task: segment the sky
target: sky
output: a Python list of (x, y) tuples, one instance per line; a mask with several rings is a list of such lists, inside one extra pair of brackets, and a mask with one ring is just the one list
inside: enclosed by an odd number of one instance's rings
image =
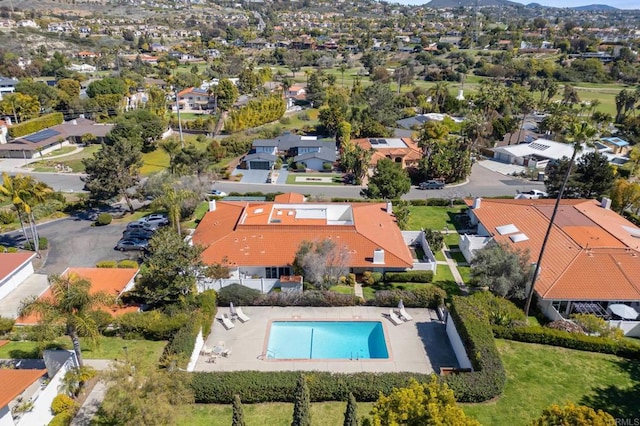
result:
[[(556, 6), (567, 7), (580, 6), (594, 4), (604, 4), (623, 9), (640, 9), (640, 0), (560, 0), (562, 1), (554, 0), (512, 0), (520, 3), (527, 4), (534, 2), (547, 6)], [(428, 3), (429, 0), (395, 0), (399, 3), (417, 5)], [(393, 0), (389, 1), (394, 2)]]

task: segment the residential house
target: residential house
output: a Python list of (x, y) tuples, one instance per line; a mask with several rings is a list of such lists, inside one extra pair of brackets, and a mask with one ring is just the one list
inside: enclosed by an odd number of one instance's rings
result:
[(199, 224), (192, 238), (193, 243), (204, 247), (201, 257), (205, 264), (224, 264), (230, 268), (232, 279), (251, 277), (274, 280), (269, 282), (269, 288), (260, 288), (266, 292), (278, 284), (276, 280), (293, 275), (292, 266), (297, 250), (304, 241), (317, 242), (329, 239), (347, 254), (346, 265), (352, 273), (361, 273), (367, 271), (401, 271), (413, 267), (413, 257), (393, 216), (390, 203), (307, 203), (301, 194), (284, 194), (276, 197), (274, 202), (212, 201), (207, 212)]
[(454, 117), (447, 114), (435, 113), (427, 113), (425, 114), (420, 114), (410, 117), (398, 120), (395, 122), (401, 127), (409, 130), (413, 130), (421, 128), (426, 122), (431, 121), (442, 121), (446, 118), (450, 119), (457, 123), (460, 123), (464, 121), (464, 118)]
[[(557, 142), (544, 139), (537, 139), (530, 143), (523, 143), (516, 145), (503, 146), (494, 148), (492, 150), (494, 154), (493, 158), (498, 161), (509, 164), (513, 164), (531, 168), (544, 169), (550, 161), (555, 161), (564, 157), (571, 158), (573, 151), (573, 145), (571, 144)], [(577, 158), (594, 150), (585, 146), (582, 151), (578, 153)]]
[[(28, 394), (33, 394), (41, 385), (43, 378), (47, 372), (45, 369), (0, 369), (0, 383), (2, 383), (0, 391), (0, 425), (5, 426), (12, 426), (20, 424), (16, 408), (19, 408), (20, 404), (29, 400), (29, 397), (24, 398)], [(12, 416), (15, 410), (17, 419)]]
[(185, 110), (201, 110), (210, 109), (215, 100), (206, 89), (192, 87), (183, 90), (178, 93), (178, 102), (181, 108)]
[(286, 158), (292, 158), (294, 163), (303, 163), (306, 169), (319, 170), (323, 170), (324, 163), (329, 163), (333, 164), (337, 158), (335, 143), (333, 140), (319, 140), (314, 136), (302, 136), (289, 133), (286, 133), (278, 138), (263, 140), (265, 139), (255, 140), (252, 144), (252, 148), (246, 156), (241, 160), (241, 166), (251, 170), (270, 170), (279, 156)]
[(87, 64), (72, 64), (67, 68), (71, 71), (75, 71), (81, 73), (86, 73), (95, 72), (97, 68), (94, 66)]
[(114, 126), (113, 124), (100, 124), (82, 117), (80, 117), (63, 123), (11, 141), (5, 144), (0, 144), (0, 158), (32, 158), (38, 155), (44, 155), (61, 147), (74, 143), (82, 143), (82, 137), (88, 134), (95, 136), (98, 142), (105, 141), (108, 134)]
[(0, 253), (0, 301), (14, 290), (30, 276), (34, 273), (34, 268), (32, 262), (36, 253), (29, 251), (24, 252), (10, 253)]
[(624, 155), (629, 152), (630, 143), (618, 137), (606, 137), (600, 139), (600, 142), (609, 148), (613, 154), (619, 154)]
[(8, 78), (0, 76), (0, 99), (1, 101), (3, 95), (6, 94), (10, 93), (14, 93), (16, 89), (15, 90), (16, 86), (19, 82), (18, 80), (12, 78)]
[(412, 139), (408, 138), (367, 138), (363, 139), (356, 139), (351, 142), (357, 144), (366, 150), (372, 150), (373, 154), (370, 161), (370, 168), (372, 172), (380, 160), (384, 158), (390, 159), (396, 163), (401, 165), (402, 168), (417, 167), (423, 156), (422, 151)]
[(91, 51), (80, 51), (76, 56), (80, 59), (97, 58), (100, 56), (100, 53), (95, 52)]
[(273, 44), (267, 41), (266, 39), (262, 38), (256, 38), (245, 42), (244, 47), (252, 49), (262, 49), (273, 48)]
[[(541, 264), (540, 274), (535, 284), (534, 290), (538, 297), (541, 310), (551, 319), (567, 318), (574, 313), (590, 313), (612, 320), (612, 324), (622, 327), (627, 335), (640, 336), (640, 322), (616, 320), (607, 309), (609, 305), (623, 303), (640, 310), (640, 229), (610, 209), (611, 200), (584, 200), (566, 199), (561, 201)], [(500, 199), (476, 199), (467, 201), (470, 224), (478, 230), (473, 234), (461, 234), (459, 246), (467, 261), (471, 261), (475, 251), (493, 242), (528, 252), (531, 263), (537, 261), (554, 206), (555, 199), (528, 200)]]

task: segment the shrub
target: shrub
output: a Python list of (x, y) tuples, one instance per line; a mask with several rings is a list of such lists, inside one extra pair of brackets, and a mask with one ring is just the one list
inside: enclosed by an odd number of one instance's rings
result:
[(439, 251), (443, 248), (444, 242), (444, 235), (440, 232), (436, 230), (436, 231), (429, 229), (425, 229), (425, 238), (432, 252), (435, 253)]
[(295, 169), (299, 171), (302, 171), (306, 169), (306, 165), (305, 164), (301, 162), (297, 162), (296, 164), (295, 162)]
[(186, 365), (195, 347), (196, 339), (201, 327), (200, 328), (201, 321), (199, 320), (194, 321), (192, 317), (192, 321), (186, 323), (183, 327), (178, 330), (165, 347), (161, 360), (165, 364), (170, 360), (176, 359), (179, 365), (184, 368)]
[(89, 312), (89, 317), (93, 319), (99, 331), (102, 333), (113, 323), (113, 316), (108, 312), (101, 310), (96, 310)]
[(62, 413), (55, 415), (52, 419), (48, 424), (48, 426), (69, 426), (73, 420), (74, 416), (72, 413), (68, 412), (62, 412)]
[(280, 118), (279, 122), (284, 125), (288, 125), (291, 124), (291, 118), (289, 117), (284, 117)]
[(373, 285), (378, 283), (382, 281), (383, 277), (383, 273), (377, 272), (365, 271), (363, 274), (362, 278), (363, 284), (369, 285)]
[(332, 170), (333, 166), (334, 165), (330, 162), (324, 162), (322, 166), (322, 167), (324, 171), (328, 171)]
[(202, 319), (203, 335), (206, 338), (209, 334), (211, 330), (211, 326), (214, 320), (217, 310), (217, 293), (213, 290), (206, 290), (196, 296), (196, 302), (200, 310), (202, 315)]
[[(195, 394), (195, 403), (208, 403), (231, 404), (235, 394), (239, 395), (241, 400), (247, 404), (269, 402), (293, 402), (295, 387), (301, 373), (297, 371), (265, 372), (251, 371), (235, 371), (233, 372), (197, 372), (192, 375), (191, 386)], [(411, 378), (421, 381), (430, 381), (430, 375), (415, 373), (371, 373), (367, 372), (344, 374), (325, 372), (303, 372), (309, 389), (309, 394), (311, 402), (330, 401), (345, 401), (350, 391), (357, 400), (363, 402), (377, 400), (380, 393), (389, 394), (394, 387), (398, 388), (406, 386)]]
[(4, 225), (10, 224), (17, 220), (17, 213), (10, 210), (4, 209), (0, 211), (0, 224), (6, 224)]
[(15, 319), (11, 318), (7, 318), (0, 316), (0, 336), (8, 333), (12, 330), (15, 323)]
[(630, 359), (640, 359), (640, 345), (626, 340), (615, 340), (603, 337), (573, 333), (561, 330), (557, 330), (546, 327), (512, 327), (494, 326), (493, 330), (496, 337), (530, 343), (535, 343), (556, 346), (585, 351), (611, 354)]
[(119, 261), (117, 265), (117, 268), (130, 269), (137, 269), (139, 266), (137, 262), (133, 260), (128, 259), (124, 259), (124, 260)]
[(432, 282), (433, 278), (433, 271), (407, 271), (405, 272), (389, 272), (385, 273), (385, 281), (390, 282), (403, 282), (424, 283), (428, 283)]
[(610, 326), (608, 322), (603, 319), (591, 314), (575, 314), (570, 317), (588, 334), (593, 334), (614, 339), (621, 339), (624, 335), (621, 329), (614, 326)]
[(304, 306), (325, 307), (354, 306), (360, 304), (360, 299), (352, 294), (342, 294), (331, 291), (323, 291), (311, 290), (300, 293), (274, 292), (268, 294), (264, 294), (255, 299), (253, 304), (259, 306)]
[(95, 222), (97, 226), (104, 226), (108, 225), (112, 222), (113, 218), (111, 214), (107, 213), (100, 213), (97, 218)]
[(232, 284), (219, 290), (217, 294), (218, 306), (228, 306), (230, 302), (238, 305), (252, 305), (255, 299), (257, 299), (262, 293), (258, 290), (253, 289), (237, 284)]
[(478, 292), (473, 295), (473, 302), (479, 311), (483, 313), (491, 325), (512, 326), (526, 325), (526, 318), (523, 311), (514, 304), (508, 300), (494, 295), (490, 292)]
[(400, 300), (402, 300), (405, 307), (428, 308), (434, 309), (442, 305), (447, 295), (445, 291), (438, 287), (427, 283), (423, 288), (411, 291), (395, 289), (391, 290), (383, 290), (375, 292), (375, 302), (376, 306), (387, 307), (393, 307), (398, 306)]
[(75, 412), (76, 406), (76, 402), (70, 397), (64, 394), (58, 394), (53, 400), (51, 405), (51, 409), (54, 415), (57, 415), (61, 413), (67, 412), (71, 413)]
[(41, 130), (63, 123), (63, 114), (58, 112), (44, 115), (21, 123), (15, 124), (8, 128), (8, 132), (11, 137), (16, 138), (40, 131)]
[[(44, 237), (39, 237), (38, 242), (39, 240), (39, 248), (40, 250), (44, 250), (48, 249), (48, 239)], [(24, 244), (24, 249), (27, 250), (36, 250), (33, 246), (32, 241), (29, 241)]]
[(442, 379), (454, 390), (456, 398), (459, 402), (482, 402), (500, 395), (503, 391), (506, 379), (505, 370), (496, 347), (491, 327), (486, 314), (478, 304), (473, 295), (468, 297), (454, 296), (450, 307), (450, 315), (455, 324), (473, 368), (473, 372), (447, 376)]
[(34, 206), (32, 211), (35, 218), (38, 219), (44, 218), (50, 216), (54, 213), (64, 211), (65, 207), (65, 203), (62, 201), (53, 198), (51, 199), (47, 199), (44, 203), (38, 204)]
[(186, 313), (180, 313), (170, 316), (157, 311), (151, 311), (147, 312), (130, 312), (117, 317), (115, 321), (117, 328), (117, 334), (125, 338), (144, 338), (150, 340), (168, 340), (182, 327), (188, 322), (192, 321), (191, 316)]
[(117, 262), (114, 260), (104, 260), (106, 261), (101, 261), (96, 264), (96, 267), (99, 268), (116, 268), (117, 266)]

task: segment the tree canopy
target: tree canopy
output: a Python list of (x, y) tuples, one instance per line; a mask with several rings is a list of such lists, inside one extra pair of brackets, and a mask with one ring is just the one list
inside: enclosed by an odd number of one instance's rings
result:
[(361, 194), (366, 198), (375, 199), (396, 199), (409, 192), (411, 184), (410, 179), (406, 171), (398, 164), (389, 159), (385, 158), (378, 161), (375, 172), (369, 180), (367, 188), (362, 190)]
[(542, 415), (531, 423), (530, 426), (562, 425), (565, 426), (613, 426), (617, 424), (613, 416), (601, 410), (595, 410), (591, 407), (580, 405), (577, 406), (569, 402), (566, 406), (561, 406), (554, 404), (544, 409)]
[(491, 292), (499, 296), (514, 299), (521, 300), (525, 298), (525, 289), (531, 278), (531, 268), (529, 258), (529, 253), (518, 250), (514, 250), (505, 244), (490, 244), (479, 250), (475, 251), (472, 261), (471, 277), (476, 286), (481, 287), (488, 287)]
[(300, 245), (296, 253), (293, 265), (294, 273), (305, 276), (305, 280), (321, 287), (329, 287), (337, 283), (340, 277), (348, 274), (348, 268), (349, 252), (342, 247), (337, 246), (332, 240), (323, 240), (314, 242), (308, 241), (303, 241)]
[[(562, 198), (596, 198), (609, 193), (613, 186), (615, 178), (613, 170), (606, 156), (596, 151), (585, 154), (578, 159), (575, 167), (571, 172)], [(547, 191), (551, 197), (556, 197), (559, 191), (564, 177), (569, 166), (569, 160), (565, 157), (549, 165), (547, 169), (547, 178), (545, 182)]]

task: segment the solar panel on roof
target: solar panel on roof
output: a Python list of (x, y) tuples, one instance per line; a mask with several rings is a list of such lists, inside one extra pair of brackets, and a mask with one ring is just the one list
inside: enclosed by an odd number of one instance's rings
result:
[(550, 146), (537, 143), (533, 142), (535, 143), (530, 143), (529, 146), (532, 149), (543, 151), (549, 148), (550, 148)]
[(372, 145), (376, 145), (378, 144), (378, 140), (376, 139), (370, 139), (370, 144)]
[(37, 143), (50, 138), (56, 136), (60, 135), (60, 132), (57, 131), (52, 129), (46, 129), (39, 132), (23, 137), (23, 139), (33, 143)]

